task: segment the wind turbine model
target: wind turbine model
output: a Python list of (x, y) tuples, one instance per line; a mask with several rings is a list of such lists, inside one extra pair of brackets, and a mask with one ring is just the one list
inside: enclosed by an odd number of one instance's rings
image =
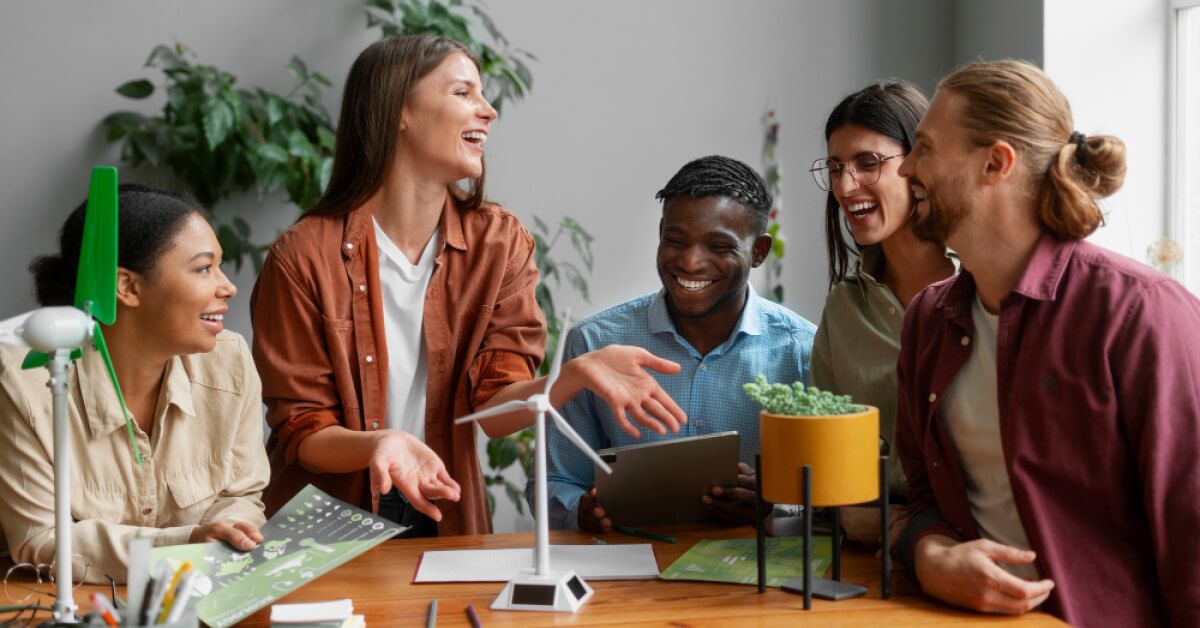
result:
[(521, 409), (525, 409), (535, 413), (535, 551), (533, 568), (523, 570), (510, 580), (490, 607), (495, 610), (577, 611), (593, 594), (593, 589), (572, 570), (561, 573), (552, 573), (549, 562), (549, 540), (547, 506), (546, 453), (545, 419), (548, 414), (567, 438), (607, 473), (612, 473), (611, 469), (550, 404), (549, 393), (559, 375), (569, 324), (569, 311), (564, 316), (557, 348), (543, 392), (535, 394), (524, 401), (512, 400), (458, 419), (456, 423), (465, 423)]
[(55, 568), (56, 598), (51, 610), (56, 623), (74, 623), (78, 621), (72, 594), (72, 521), (70, 509), (70, 457), (67, 403), (72, 362), (83, 354), (80, 348), (90, 341), (102, 356), (121, 405), (136, 462), (141, 465), (140, 452), (134, 437), (132, 425), (99, 324), (112, 325), (116, 315), (116, 299), (118, 204), (117, 170), (111, 167), (95, 167), (91, 178), (75, 294), (74, 306), (45, 307), (0, 322), (0, 343), (32, 348), (22, 365), (23, 370), (46, 365), (50, 372), (49, 386), (52, 391), (55, 498)]

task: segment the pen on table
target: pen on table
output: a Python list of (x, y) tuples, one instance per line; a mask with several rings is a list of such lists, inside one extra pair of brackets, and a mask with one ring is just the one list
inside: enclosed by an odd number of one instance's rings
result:
[(626, 526), (614, 526), (614, 530), (625, 535), (634, 536), (670, 543), (676, 543), (676, 537), (672, 535), (665, 535)]
[(173, 600), (166, 618), (166, 623), (173, 624), (177, 622), (182, 616), (190, 600), (195, 581), (199, 575), (197, 569), (191, 569), (184, 575), (179, 584), (178, 589), (175, 593)]
[(435, 598), (430, 601), (428, 611), (428, 615), (426, 624), (426, 628), (435, 628), (436, 624), (436, 619), (438, 607), (438, 600)]
[(115, 627), (119, 626), (116, 610), (102, 593), (90, 593), (90, 599), (93, 606), (93, 610), (99, 614), (102, 619), (108, 626)]
[(184, 561), (176, 570), (169, 583), (164, 594), (161, 608), (155, 622), (159, 624), (164, 623), (172, 605), (175, 599), (176, 590), (183, 575), (192, 569), (191, 561)]
[(600, 545), (605, 545), (608, 543), (607, 542), (593, 535), (592, 540), (593, 544)]
[(143, 610), (142, 625), (153, 625), (161, 607), (167, 586), (170, 580), (170, 571), (168, 566), (165, 561), (160, 560), (158, 564), (158, 575), (151, 577), (150, 582), (153, 585), (151, 593), (146, 599), (146, 604)]
[(469, 620), (473, 628), (482, 628), (482, 624), (472, 604), (468, 604), (466, 608), (466, 612)]

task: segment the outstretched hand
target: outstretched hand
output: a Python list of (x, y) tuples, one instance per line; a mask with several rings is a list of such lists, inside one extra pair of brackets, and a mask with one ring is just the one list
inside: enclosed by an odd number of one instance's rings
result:
[(668, 430), (677, 433), (681, 424), (687, 424), (686, 414), (647, 371), (647, 368), (667, 375), (680, 372), (680, 366), (676, 363), (656, 356), (642, 348), (622, 345), (611, 345), (577, 357), (568, 364), (577, 372), (583, 386), (593, 391), (608, 403), (620, 428), (634, 438), (640, 438), (640, 433), (633, 421), (664, 436)]
[(442, 460), (424, 443), (407, 432), (385, 430), (378, 432), (380, 436), (368, 463), (373, 501), (376, 508), (379, 495), (388, 494), (394, 485), (411, 505), (435, 521), (441, 521), (441, 512), (430, 500), (445, 499), (456, 502), (460, 496), (460, 486), (448, 473)]

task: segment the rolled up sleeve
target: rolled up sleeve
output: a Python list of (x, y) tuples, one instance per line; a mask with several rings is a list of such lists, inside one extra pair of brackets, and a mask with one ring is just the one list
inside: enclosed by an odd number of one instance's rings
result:
[(253, 358), (261, 378), (262, 398), (267, 407), (267, 422), (284, 453), (288, 463), (296, 463), (300, 443), (312, 433), (341, 423), (341, 408), (325, 333), (325, 320), (310, 291), (296, 279), (296, 272), (275, 250), (267, 257), (251, 297), (251, 313), (253, 324)]
[(470, 398), (472, 407), (477, 408), (486, 402), (501, 389), (512, 383), (531, 380), (535, 376), (544, 356), (547, 334), (546, 320), (535, 298), (539, 275), (535, 262), (535, 247), (533, 238), (521, 227), (521, 245), (516, 248), (517, 253), (509, 259), (496, 304), (490, 306), (490, 317), (482, 343), (470, 366), (469, 379), (472, 388)]

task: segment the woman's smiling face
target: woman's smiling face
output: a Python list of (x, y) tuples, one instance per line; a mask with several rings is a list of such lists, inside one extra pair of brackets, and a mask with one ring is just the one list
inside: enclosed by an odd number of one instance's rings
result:
[(886, 157), (904, 154), (904, 149), (901, 143), (881, 133), (859, 125), (849, 124), (837, 129), (830, 135), (828, 143), (829, 159), (844, 163), (847, 171), (831, 179), (830, 188), (845, 217), (855, 242), (861, 246), (876, 244), (888, 238), (907, 222), (913, 207), (912, 191), (907, 180), (898, 174), (899, 158), (889, 159), (878, 164), (878, 181), (865, 185), (859, 182), (865, 179), (863, 172), (852, 177), (848, 171), (860, 160), (869, 159), (871, 154)]

